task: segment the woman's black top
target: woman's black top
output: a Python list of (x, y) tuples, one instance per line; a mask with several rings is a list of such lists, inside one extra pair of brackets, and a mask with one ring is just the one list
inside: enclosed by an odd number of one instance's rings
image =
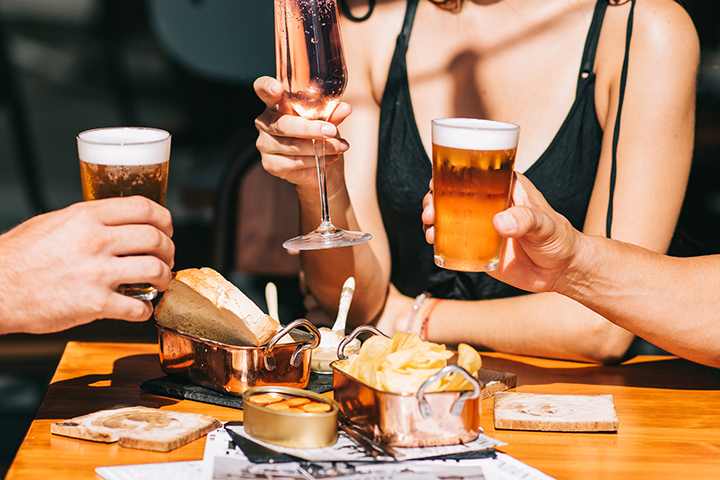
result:
[[(408, 0), (404, 24), (397, 41), (381, 105), (376, 185), (380, 208), (390, 247), (392, 265), (391, 280), (401, 293), (413, 297), (425, 291), (439, 298), (475, 300), (517, 296), (527, 293), (498, 281), (483, 273), (456, 272), (434, 266), (433, 247), (425, 241), (421, 218), (422, 202), (432, 175), (432, 165), (423, 146), (415, 119), (409, 91), (406, 61), (407, 48), (418, 0)], [(565, 120), (547, 149), (525, 174), (543, 194), (552, 207), (567, 218), (575, 228), (582, 230), (598, 167), (603, 133), (597, 118), (594, 99), (595, 75), (593, 71), (596, 49), (608, 0), (600, 0), (597, 4), (586, 42), (580, 71), (578, 76), (576, 98)]]

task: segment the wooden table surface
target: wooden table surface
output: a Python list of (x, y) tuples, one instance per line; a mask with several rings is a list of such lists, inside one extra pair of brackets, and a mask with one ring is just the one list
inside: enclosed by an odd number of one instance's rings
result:
[[(619, 421), (618, 433), (573, 433), (496, 431), (493, 426), (493, 399), (482, 402), (482, 426), (486, 434), (509, 444), (500, 450), (558, 479), (720, 478), (720, 385), (709, 368), (672, 357), (638, 357), (618, 366), (606, 366), (542, 359), (495, 353), (484, 353), (483, 367), (517, 373), (519, 392), (566, 394), (613, 394)], [(36, 417), (7, 475), (6, 480), (49, 478), (53, 480), (99, 479), (93, 469), (98, 466), (167, 462), (202, 459), (204, 438), (168, 453), (161, 453), (138, 450), (51, 435), (50, 423), (103, 409), (134, 405), (214, 415), (221, 421), (241, 420), (243, 411), (196, 402), (159, 397), (142, 392), (138, 387), (143, 381), (161, 376), (156, 345), (70, 342), (67, 347)]]

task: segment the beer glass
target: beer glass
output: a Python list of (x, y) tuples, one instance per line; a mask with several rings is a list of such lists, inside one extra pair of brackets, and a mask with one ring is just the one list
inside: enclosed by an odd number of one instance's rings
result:
[[(165, 206), (171, 139), (170, 133), (159, 129), (132, 127), (90, 129), (77, 135), (77, 140), (83, 195), (85, 201), (114, 197), (141, 195)], [(118, 291), (126, 295), (143, 300), (153, 300), (157, 295), (157, 290), (149, 284), (128, 284), (119, 286)]]
[(480, 272), (494, 270), (499, 263), (503, 241), (493, 227), (492, 222), (494, 215), (508, 208), (519, 130), (517, 125), (501, 122), (467, 118), (447, 118), (432, 120), (432, 145), (435, 221), (434, 259), (437, 266), (453, 270)]
[[(283, 84), (286, 98), (298, 116), (314, 120), (327, 120), (337, 105), (346, 86), (347, 73), (341, 41), (336, 0), (275, 0), (274, 6), (275, 22), (276, 70), (278, 80)], [(325, 154), (325, 140), (313, 140), (319, 184), (321, 208), (321, 225), (312, 232), (286, 241), (282, 244), (287, 249), (310, 250), (349, 246), (365, 242), (371, 239), (371, 235), (363, 232), (344, 231), (334, 226), (330, 218), (327, 197)]]

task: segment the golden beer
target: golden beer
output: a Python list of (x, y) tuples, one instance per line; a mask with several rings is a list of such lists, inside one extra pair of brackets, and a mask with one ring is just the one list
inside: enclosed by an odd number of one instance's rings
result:
[[(170, 134), (163, 130), (144, 128), (107, 128), (85, 131), (77, 137), (83, 195), (85, 201), (108, 198), (140, 195), (148, 198), (164, 206), (166, 198), (170, 148)], [(118, 292), (145, 300), (151, 300), (156, 297), (157, 291), (149, 284), (119, 285)]]
[(165, 206), (169, 161), (154, 165), (104, 165), (85, 162), (81, 157), (80, 161), (83, 195), (84, 200), (88, 200), (139, 195), (149, 198), (161, 205)]
[(493, 271), (499, 262), (504, 239), (499, 236), (492, 225), (494, 215), (508, 208), (519, 128), (515, 125), (472, 119), (442, 119), (433, 121), (433, 165), (435, 221), (435, 263), (440, 267), (462, 271)]

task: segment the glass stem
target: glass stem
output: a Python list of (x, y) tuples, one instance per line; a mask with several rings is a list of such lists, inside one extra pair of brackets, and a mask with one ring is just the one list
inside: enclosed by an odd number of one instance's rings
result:
[(336, 229), (332, 223), (330, 218), (327, 195), (326, 167), (325, 158), (325, 140), (313, 140), (313, 144), (316, 162), (318, 177), (320, 197), (321, 207), (321, 225), (315, 230), (322, 234), (333, 233)]

